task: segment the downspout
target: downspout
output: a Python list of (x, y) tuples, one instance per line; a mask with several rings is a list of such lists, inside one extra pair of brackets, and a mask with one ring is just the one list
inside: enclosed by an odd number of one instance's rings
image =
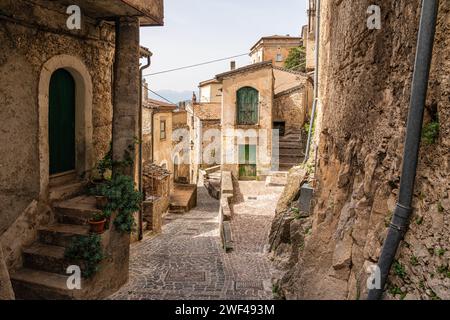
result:
[(321, 4), (320, 0), (316, 0), (316, 14), (317, 20), (316, 18), (315, 35), (315, 61), (314, 84), (314, 98), (310, 122), (310, 125), (308, 134), (308, 138), (306, 147), (304, 163), (305, 163), (309, 160), (311, 144), (312, 140), (312, 132), (314, 124), (318, 100), (319, 80), (319, 59), (320, 37), (320, 10)]
[[(141, 57), (147, 58), (147, 63), (140, 68), (140, 82), (139, 109), (140, 107), (139, 114), (139, 139), (138, 174), (139, 179), (138, 182), (138, 189), (141, 194), (143, 193), (143, 170), (142, 166), (143, 154), (143, 148), (142, 144), (143, 140), (143, 79), (143, 71), (151, 66), (151, 59), (152, 53), (148, 50), (141, 47)], [(143, 238), (143, 207), (142, 204), (139, 213), (139, 226), (138, 239), (140, 242)]]
[(426, 100), (436, 25), (437, 16), (439, 4), (439, 0), (422, 0), (422, 6), (415, 64), (413, 78), (409, 113), (408, 118), (406, 136), (403, 159), (403, 164), (399, 190), (398, 202), (390, 224), (388, 234), (384, 243), (380, 258), (378, 262), (378, 266), (380, 273), (380, 287), (377, 289), (370, 289), (368, 295), (368, 300), (376, 300), (381, 299), (388, 276), (400, 242), (403, 238), (407, 230), (409, 219), (412, 213), (412, 207), (411, 209), (418, 159), (424, 111)]

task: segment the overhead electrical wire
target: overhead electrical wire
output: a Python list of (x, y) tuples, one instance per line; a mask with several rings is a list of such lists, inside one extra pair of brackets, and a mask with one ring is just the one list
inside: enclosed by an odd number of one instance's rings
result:
[(249, 53), (244, 53), (246, 54), (242, 54), (229, 57), (225, 58), (218, 59), (204, 62), (192, 65), (185, 66), (167, 70), (153, 73), (147, 74), (143, 76), (146, 77), (157, 75), (177, 71), (197, 67), (214, 63), (224, 61), (235, 58), (249, 55)]

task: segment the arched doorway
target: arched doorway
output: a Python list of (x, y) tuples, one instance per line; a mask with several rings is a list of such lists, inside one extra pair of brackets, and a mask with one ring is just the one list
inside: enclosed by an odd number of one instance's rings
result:
[[(92, 79), (88, 69), (78, 57), (67, 55), (57, 55), (49, 59), (42, 67), (39, 82), (39, 93), (38, 97), (39, 113), (39, 148), (40, 170), (40, 198), (47, 199), (49, 194), (50, 176), (61, 170), (65, 170), (72, 167), (73, 173), (72, 177), (89, 177), (90, 171), (94, 165), (93, 156), (94, 156), (93, 135), (93, 123), (92, 119), (93, 113), (93, 92)], [(49, 169), (54, 166), (50, 164), (50, 156), (54, 151), (54, 147), (50, 151), (50, 144), (54, 145), (50, 135), (53, 135), (54, 129), (50, 129), (50, 117), (53, 117), (53, 113), (49, 110), (51, 107), (50, 96), (54, 96), (52, 87), (56, 86), (51, 83), (53, 78), (58, 76), (67, 79), (63, 82), (71, 83), (74, 91), (74, 105), (75, 119), (74, 123), (75, 129), (74, 147), (70, 148), (75, 154), (75, 169), (72, 164), (60, 168), (52, 169), (52, 174)], [(68, 148), (68, 142), (63, 146)], [(74, 159), (71, 155), (69, 159)], [(55, 80), (54, 83), (59, 82)]]
[(48, 127), (49, 133), (49, 171), (50, 175), (55, 175), (68, 172), (73, 172), (76, 168), (75, 141), (75, 81), (70, 72), (64, 69), (58, 69), (51, 76), (49, 91), (49, 123)]

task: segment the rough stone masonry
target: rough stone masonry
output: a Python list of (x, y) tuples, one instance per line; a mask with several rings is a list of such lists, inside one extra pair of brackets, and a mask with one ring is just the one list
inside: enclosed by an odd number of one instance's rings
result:
[[(421, 4), (419, 0), (380, 1), (383, 27), (379, 30), (368, 30), (365, 21), (369, 1), (324, 1), (321, 10), (320, 104), (323, 111), (321, 128), (316, 130), (320, 135), (317, 178), (312, 219), (312, 226), (296, 258), (297, 263), (288, 269), (280, 284), (280, 295), (288, 299), (364, 299), (366, 295), (366, 267), (377, 262), (397, 198), (410, 93)], [(413, 206), (414, 210), (409, 230), (399, 250), (388, 281), (385, 299), (450, 299), (450, 135), (450, 109), (449, 105), (450, 85), (450, 1), (440, 1), (438, 22), (424, 123), (424, 130), (438, 123), (439, 135), (422, 142)], [(288, 236), (278, 241), (274, 247), (294, 242)], [(280, 258), (285, 250), (275, 251), (275, 258)], [(293, 226), (292, 219), (285, 222), (285, 229)]]

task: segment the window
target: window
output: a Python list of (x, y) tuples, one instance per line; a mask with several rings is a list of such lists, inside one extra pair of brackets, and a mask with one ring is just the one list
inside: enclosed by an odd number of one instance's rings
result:
[(281, 54), (277, 54), (276, 58), (276, 62), (282, 62), (283, 60), (283, 55)]
[(237, 124), (242, 125), (254, 125), (258, 123), (258, 113), (259, 97), (259, 93), (256, 89), (249, 87), (243, 87), (237, 91)]
[(161, 120), (160, 123), (160, 140), (165, 140), (166, 138), (166, 122), (165, 120)]

